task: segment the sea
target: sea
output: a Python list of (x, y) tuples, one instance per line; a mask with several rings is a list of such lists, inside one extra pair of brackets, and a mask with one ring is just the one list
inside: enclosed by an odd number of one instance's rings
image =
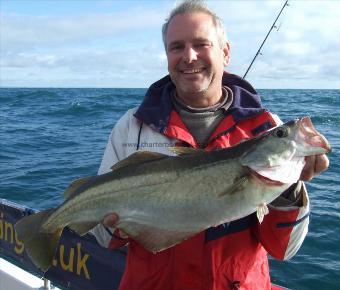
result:
[[(147, 89), (45, 88), (0, 88), (0, 197), (39, 210), (56, 206), (63, 201), (63, 192), (70, 182), (77, 178), (96, 174), (112, 127), (126, 110), (140, 104)], [(291, 260), (282, 262), (270, 258), (271, 274), (273, 282), (291, 289), (301, 290), (319, 289), (317, 290), (340, 289), (340, 90), (267, 90), (259, 90), (264, 106), (281, 117), (285, 121), (304, 116), (310, 116), (316, 128), (327, 137), (332, 146), (332, 151), (329, 155), (330, 167), (326, 172), (307, 183), (311, 205), (311, 220), (309, 232), (300, 250)]]

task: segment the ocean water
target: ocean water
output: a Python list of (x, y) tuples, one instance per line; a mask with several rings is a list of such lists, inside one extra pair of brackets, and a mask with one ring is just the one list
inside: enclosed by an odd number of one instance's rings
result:
[[(55, 206), (62, 202), (62, 193), (69, 183), (78, 177), (96, 174), (111, 129), (120, 116), (128, 109), (139, 104), (146, 90), (142, 89), (55, 89), (0, 88), (0, 197), (37, 209), (42, 209)], [(272, 279), (274, 283), (293, 289), (340, 289), (340, 154), (340, 90), (260, 90), (264, 105), (280, 116), (283, 121), (306, 115), (311, 116), (314, 124), (329, 140), (333, 149), (330, 155), (330, 169), (307, 185), (310, 196), (312, 212), (311, 217), (310, 231), (301, 249), (293, 259), (283, 262), (270, 259)]]

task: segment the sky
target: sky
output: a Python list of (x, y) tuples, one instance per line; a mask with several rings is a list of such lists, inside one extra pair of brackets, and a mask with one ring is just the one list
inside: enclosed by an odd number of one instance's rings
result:
[[(176, 5), (176, 0), (112, 0), (108, 1), (94, 0), (0, 0), (0, 87), (58, 87), (145, 88), (167, 74), (167, 62), (161, 36), (161, 27), (169, 12)], [(290, 0), (277, 23), (277, 28), (273, 30), (247, 76), (247, 80), (256, 88), (291, 89), (340, 89), (340, 0)], [(231, 63), (225, 70), (243, 76), (246, 70), (283, 5), (285, 0), (207, 0), (208, 6), (221, 17), (226, 28), (231, 48)]]

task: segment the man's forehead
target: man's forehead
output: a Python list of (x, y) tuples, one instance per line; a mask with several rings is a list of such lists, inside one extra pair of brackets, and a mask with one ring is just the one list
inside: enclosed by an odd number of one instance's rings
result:
[(214, 23), (211, 16), (205, 13), (192, 13), (188, 14), (180, 14), (173, 17), (170, 22), (167, 31), (166, 38), (168, 42), (178, 41), (185, 40), (183, 39), (194, 41), (209, 40), (212, 36), (212, 31), (216, 32)]
[(198, 25), (200, 24), (210, 26), (214, 26), (214, 22), (212, 16), (206, 13), (202, 12), (193, 12), (191, 13), (184, 13), (176, 15), (171, 19), (169, 23), (168, 30), (172, 27), (176, 26), (180, 26), (181, 24), (194, 25)]

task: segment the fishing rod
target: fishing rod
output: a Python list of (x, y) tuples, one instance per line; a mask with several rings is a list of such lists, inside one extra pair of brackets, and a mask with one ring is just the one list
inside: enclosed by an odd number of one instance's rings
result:
[(280, 11), (274, 22), (271, 27), (266, 36), (260, 47), (256, 53), (246, 72), (243, 77), (244, 79), (248, 73), (254, 62), (258, 56), (260, 53), (261, 55), (261, 50), (268, 37), (273, 29), (276, 28), (276, 23), (280, 16), (286, 6), (289, 6), (288, 1), (289, 0), (286, 0), (286, 1)]

